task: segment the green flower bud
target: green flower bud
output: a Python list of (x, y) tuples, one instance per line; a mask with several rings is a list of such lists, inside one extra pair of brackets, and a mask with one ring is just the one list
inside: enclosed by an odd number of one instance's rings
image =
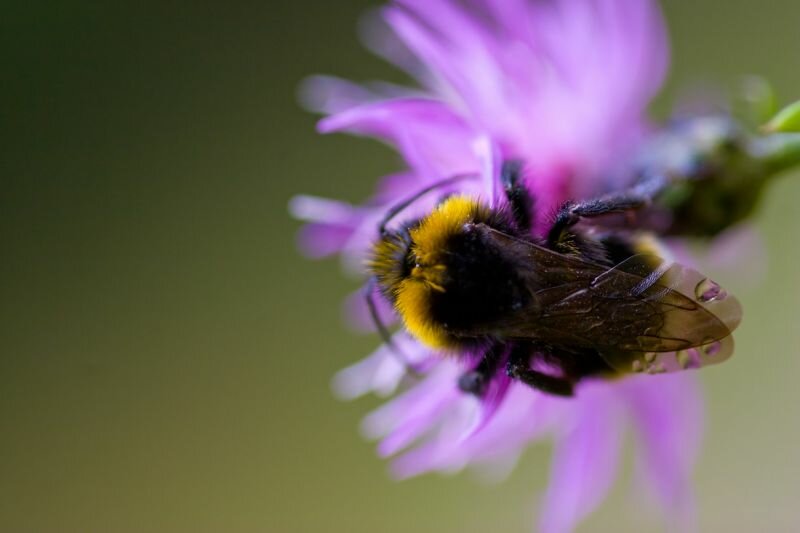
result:
[(763, 126), (763, 131), (770, 133), (777, 133), (800, 132), (800, 101), (796, 101), (780, 110), (767, 124)]

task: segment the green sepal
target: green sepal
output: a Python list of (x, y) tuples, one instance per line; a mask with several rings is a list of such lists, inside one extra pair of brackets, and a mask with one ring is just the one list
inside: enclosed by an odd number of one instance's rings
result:
[(776, 115), (763, 126), (763, 131), (770, 133), (783, 133), (800, 132), (800, 100), (799, 100), (781, 109)]

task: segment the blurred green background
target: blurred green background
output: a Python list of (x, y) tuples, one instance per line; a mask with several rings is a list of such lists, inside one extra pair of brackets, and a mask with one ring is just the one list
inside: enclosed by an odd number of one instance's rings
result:
[[(399, 167), (396, 156), (376, 143), (340, 136), (321, 138), (314, 133), (315, 118), (298, 108), (294, 91), (303, 76), (324, 71), (350, 78), (404, 80), (403, 76), (361, 48), (354, 30), (359, 16), (373, 1), (205, 3), (18, 3), (4, 6), (0, 29), (2, 66), (0, 231), (2, 247), (0, 273), (0, 532), (288, 532), (529, 531), (547, 472), (549, 446), (534, 446), (508, 482), (487, 487), (466, 474), (393, 483), (356, 426), (375, 400), (340, 404), (328, 391), (331, 374), (373, 349), (378, 339), (354, 335), (341, 325), (340, 301), (356, 284), (342, 277), (334, 260), (316, 264), (299, 257), (293, 244), (297, 223), (287, 216), (287, 199), (298, 191), (359, 201), (368, 193), (376, 176)], [(708, 435), (696, 479), (703, 531), (800, 531), (800, 419), (799, 415), (800, 217), (800, 173), (780, 181), (769, 192), (755, 222), (767, 239), (768, 279), (750, 290), (740, 279), (722, 279), (742, 297), (746, 312), (734, 360), (701, 374), (708, 391)], [(800, 98), (800, 5), (794, 0), (764, 2), (705, 0), (665, 5), (673, 39), (673, 74), (656, 108), (664, 114), (681, 87), (700, 81), (733, 88), (743, 73), (762, 73), (786, 99)], [(606, 505), (583, 526), (582, 531), (641, 531), (659, 523), (633, 500), (628, 484), (620, 482)]]

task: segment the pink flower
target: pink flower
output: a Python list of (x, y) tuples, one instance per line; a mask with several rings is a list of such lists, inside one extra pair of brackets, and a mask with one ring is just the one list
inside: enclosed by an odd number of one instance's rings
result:
[[(471, 0), (399, 0), (386, 6), (366, 30), (370, 47), (414, 76), (422, 88), (408, 89), (385, 85), (361, 86), (331, 77), (314, 77), (303, 88), (307, 105), (329, 115), (318, 124), (321, 133), (344, 132), (377, 138), (396, 148), (409, 168), (380, 180), (374, 197), (361, 207), (307, 196), (294, 197), (290, 207), (294, 215), (309, 222), (300, 233), (300, 247), (314, 257), (340, 254), (347, 267), (359, 271), (377, 236), (377, 224), (392, 205), (440, 179), (460, 174), (477, 173), (482, 179), (461, 181), (450, 190), (479, 195), (492, 204), (497, 195), (499, 168), (505, 159), (525, 161), (524, 180), (537, 201), (535, 231), (542, 232), (549, 216), (560, 203), (624, 186), (617, 170), (637, 147), (647, 130), (645, 107), (662, 82), (668, 61), (665, 32), (658, 9), (650, 0)], [(632, 427), (636, 437), (637, 471), (672, 523), (684, 530), (693, 528), (693, 502), (690, 478), (701, 435), (702, 399), (693, 375), (640, 376), (612, 382), (592, 381), (582, 383), (574, 399), (546, 396), (503, 376), (493, 379), (483, 400), (461, 392), (455, 384), (465, 368), (453, 359), (443, 359), (401, 331), (394, 340), (424, 374), (364, 420), (364, 432), (379, 441), (378, 454), (395, 457), (391, 469), (400, 478), (431, 471), (452, 471), (486, 462), (507, 469), (532, 441), (553, 437), (556, 445), (549, 485), (542, 501), (538, 521), (541, 532), (569, 531), (600, 504), (617, 475), (621, 441), (626, 427)], [(390, 397), (399, 389), (405, 371), (386, 345), (336, 376), (334, 386), (341, 396), (352, 398), (371, 392)], [(371, 324), (360, 298), (349, 304), (355, 321), (367, 329)], [(436, 194), (412, 204), (408, 216), (427, 213), (434, 205)], [(387, 305), (379, 311), (390, 323), (394, 311)]]

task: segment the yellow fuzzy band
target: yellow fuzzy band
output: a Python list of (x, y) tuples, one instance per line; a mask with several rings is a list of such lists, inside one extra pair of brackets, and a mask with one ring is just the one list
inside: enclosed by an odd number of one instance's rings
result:
[(443, 255), (451, 238), (460, 232), (465, 224), (483, 221), (489, 216), (489, 210), (473, 199), (466, 196), (454, 196), (442, 203), (415, 228), (410, 231), (412, 242), (412, 251), (416, 259), (416, 265), (409, 276), (400, 283), (397, 289), (396, 307), (403, 320), (408, 331), (422, 342), (434, 348), (445, 348), (454, 346), (454, 339), (431, 315), (431, 299), (435, 293), (445, 293), (446, 266), (443, 261)]
[(404, 322), (406, 329), (421, 342), (433, 348), (445, 348), (450, 346), (452, 342), (448, 333), (439, 323), (432, 320), (430, 309), (430, 298), (434, 289), (424, 282), (413, 278), (409, 278), (401, 282), (397, 296), (396, 307)]
[(439, 256), (446, 246), (449, 239), (454, 235), (460, 232), (464, 224), (485, 219), (488, 215), (488, 210), (474, 199), (467, 196), (454, 196), (442, 203), (415, 228), (410, 232), (413, 243), (413, 249), (419, 264), (434, 264), (438, 262)]

